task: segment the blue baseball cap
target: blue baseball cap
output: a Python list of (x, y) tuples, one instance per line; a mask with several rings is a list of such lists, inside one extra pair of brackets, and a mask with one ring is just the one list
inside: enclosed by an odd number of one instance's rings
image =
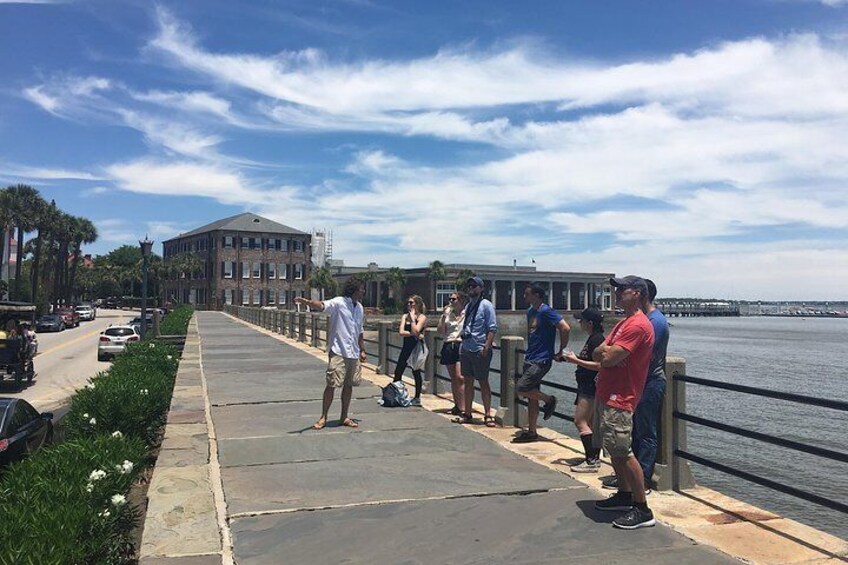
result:
[(478, 276), (472, 276), (474, 277), (469, 277), (467, 280), (467, 284), (472, 284), (479, 287), (483, 288), (484, 286), (483, 279)]
[(630, 288), (640, 291), (642, 296), (647, 296), (648, 292), (648, 288), (647, 284), (643, 278), (633, 275), (629, 275), (619, 278), (610, 278), (610, 285), (617, 288)]

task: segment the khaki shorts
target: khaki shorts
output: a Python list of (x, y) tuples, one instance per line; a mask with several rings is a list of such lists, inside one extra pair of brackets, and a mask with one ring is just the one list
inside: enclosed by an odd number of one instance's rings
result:
[(359, 386), (361, 379), (361, 367), (359, 358), (349, 359), (345, 358), (330, 351), (326, 375), (326, 385), (335, 388), (346, 386)]
[(592, 420), (593, 446), (597, 448), (602, 448), (611, 457), (618, 457), (625, 458), (632, 455), (632, 413), (627, 411), (607, 406), (596, 402)]

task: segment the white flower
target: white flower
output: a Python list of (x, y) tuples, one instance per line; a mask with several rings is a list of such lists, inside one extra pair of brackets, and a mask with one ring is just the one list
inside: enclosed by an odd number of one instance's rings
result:
[(133, 463), (127, 460), (124, 460), (123, 464), (115, 465), (116, 470), (123, 474), (127, 474), (132, 471), (134, 466)]
[(90, 384), (86, 385), (86, 388), (90, 390), (94, 390), (96, 387), (97, 386), (93, 383), (88, 383)]
[(168, 360), (172, 360), (173, 358), (173, 356), (172, 355), (168, 355), (167, 358)]
[(99, 513), (99, 516), (102, 517), (109, 517), (111, 514), (109, 510), (107, 509)]
[(99, 480), (105, 477), (106, 477), (107, 473), (103, 470), (97, 469), (99, 470), (92, 471), (89, 477), (89, 481), (92, 482)]
[(147, 395), (149, 393), (148, 389), (144, 388), (146, 389), (140, 389), (140, 394), (145, 395)]
[(120, 431), (116, 431), (111, 434), (113, 438), (122, 438), (123, 436), (123, 435)]
[(81, 416), (84, 418), (89, 418), (89, 414), (87, 413), (85, 413)]
[(149, 348), (153, 349), (154, 347), (155, 349), (155, 345), (154, 343), (150, 343), (149, 346)]
[(92, 417), (89, 421), (89, 422), (92, 426), (95, 425), (96, 425), (96, 418), (94, 418)]
[(126, 503), (126, 500), (124, 496), (120, 494), (116, 494), (111, 497), (111, 502), (113, 506), (119, 507)]
[(92, 483), (88, 483), (86, 489), (89, 493), (93, 492), (94, 487)]

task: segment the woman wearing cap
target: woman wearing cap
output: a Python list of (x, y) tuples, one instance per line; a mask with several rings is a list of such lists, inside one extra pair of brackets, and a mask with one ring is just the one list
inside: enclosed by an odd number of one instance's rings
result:
[[(426, 307), (421, 296), (413, 295), (407, 299), (407, 312), (402, 316), (398, 333), (403, 337), (403, 346), (396, 365), (394, 376), (394, 382), (400, 381), (405, 370), (410, 356), (418, 343), (424, 339), (424, 331), (427, 322)], [(423, 382), (422, 370), (413, 370), (415, 385), (415, 395), (412, 401), (411, 406), (421, 406), (420, 397)]]
[(454, 406), (451, 411), (451, 415), (459, 415), (463, 414), (464, 398), (464, 380), (460, 372), (459, 350), (462, 339), (461, 335), (464, 319), (464, 309), (466, 301), (466, 295), (461, 291), (451, 292), (449, 304), (445, 308), (439, 321), (438, 330), (444, 338), (444, 343), (440, 355), (440, 364), (446, 367), (450, 376), (452, 393), (454, 401)]
[(580, 324), (580, 328), (589, 335), (579, 355), (569, 352), (563, 355), (563, 360), (577, 365), (575, 373), (578, 391), (575, 403), (574, 423), (577, 428), (584, 447), (585, 460), (579, 464), (571, 467), (572, 472), (584, 473), (597, 472), (600, 467), (599, 457), (600, 449), (593, 447), (593, 432), (590, 425), (593, 416), (595, 396), (595, 381), (600, 364), (592, 360), (592, 354), (595, 349), (604, 342), (603, 325), (603, 316), (597, 309), (590, 307), (575, 315)]

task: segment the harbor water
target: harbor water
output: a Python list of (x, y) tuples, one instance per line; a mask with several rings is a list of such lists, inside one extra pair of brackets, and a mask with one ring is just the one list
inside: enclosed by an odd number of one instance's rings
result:
[[(848, 401), (848, 319), (740, 317), (736, 318), (673, 318), (668, 355), (686, 358), (688, 375), (775, 390)], [(695, 385), (687, 383), (687, 409), (689, 413), (759, 432), (848, 453), (848, 413)], [(688, 423), (688, 450), (692, 453), (803, 490), (848, 503), (848, 467), (844, 464)], [(697, 482), (736, 498), (841, 537), (848, 540), (848, 519), (845, 515), (693, 463), (692, 467)], [(574, 365), (555, 364), (546, 380), (574, 386)], [(573, 415), (573, 394), (548, 389), (560, 397), (558, 411)], [(574, 426), (569, 421), (555, 419), (545, 424), (576, 438)], [(572, 330), (569, 346), (576, 351), (581, 348), (587, 336)], [(499, 375), (492, 374), (490, 380), (494, 391), (499, 388)], [(494, 357), (492, 367), (499, 368), (499, 359)], [(397, 351), (390, 351), (390, 357), (396, 357)]]

